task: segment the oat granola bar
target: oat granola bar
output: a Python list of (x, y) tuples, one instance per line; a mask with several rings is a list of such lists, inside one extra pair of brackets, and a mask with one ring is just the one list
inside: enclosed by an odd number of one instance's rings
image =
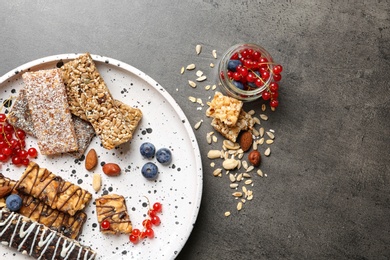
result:
[(25, 84), (25, 92), (27, 101), (36, 135), (38, 140), (37, 143), (40, 150), (41, 154), (48, 155), (74, 151), (78, 149), (74, 128), (67, 99), (65, 87), (62, 80), (60, 69), (52, 69), (50, 70), (42, 70), (34, 72), (25, 72), (22, 77)]
[(228, 126), (232, 126), (236, 125), (239, 115), (243, 105), (243, 102), (231, 97), (225, 96), (222, 93), (217, 91), (214, 96), (212, 101), (208, 103), (209, 107), (206, 112), (206, 116), (214, 118), (221, 120), (224, 124)]
[(47, 169), (39, 167), (39, 165), (33, 162), (30, 162), (17, 184), (15, 188), (18, 191), (33, 196), (46, 204), (50, 207), (69, 214), (69, 215), (74, 216), (76, 212), (85, 208), (92, 198), (92, 194), (76, 185), (70, 182), (66, 181), (52, 173)]
[[(96, 204), (96, 209), (98, 221), (100, 227), (100, 231), (104, 233), (108, 233), (115, 234), (120, 233), (129, 234), (132, 230), (132, 225), (127, 210), (124, 197), (120, 195), (113, 194), (109, 194), (98, 198), (95, 200)], [(104, 220), (108, 220), (110, 223), (109, 229), (105, 230), (101, 228), (101, 224)]]
[(61, 68), (64, 81), (66, 88), (71, 112), (76, 115), (88, 120), (93, 126), (102, 143), (103, 147), (107, 149), (111, 149), (132, 139), (132, 129), (126, 121), (126, 119), (122, 112), (115, 104), (115, 102), (108, 89), (103, 79), (100, 75), (89, 53), (87, 53), (75, 59), (64, 64)]
[(15, 212), (10, 212), (8, 209), (4, 208), (0, 210), (0, 241), (2, 245), (14, 248), (21, 253), (37, 259), (55, 259), (60, 260), (64, 259), (85, 260), (90, 260), (95, 259), (96, 253), (88, 247), (84, 246), (77, 241), (64, 236), (59, 233), (20, 214)]

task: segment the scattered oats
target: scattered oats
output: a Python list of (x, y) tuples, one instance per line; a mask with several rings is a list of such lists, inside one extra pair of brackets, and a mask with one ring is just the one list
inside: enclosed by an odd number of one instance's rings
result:
[(194, 127), (196, 130), (199, 129), (199, 128), (201, 125), (203, 121), (204, 120), (200, 120), (200, 121), (196, 123)]
[(263, 103), (261, 109), (263, 112), (266, 111), (266, 105), (264, 104)]
[(272, 141), (275, 137), (273, 133), (269, 131), (266, 132), (270, 139), (271, 137)]
[(256, 117), (253, 117), (253, 119), (254, 123), (259, 124), (261, 124), (260, 119)]
[(258, 144), (262, 145), (264, 142), (264, 138), (260, 138), (258, 141)]
[(189, 70), (193, 70), (197, 67), (196, 66), (195, 64), (191, 64), (187, 65), (186, 69)]
[(210, 165), (210, 167), (214, 168), (215, 167), (215, 163), (213, 162), (211, 162)]
[(265, 129), (262, 127), (259, 129), (260, 137), (263, 137), (264, 135)]
[(198, 56), (200, 54), (202, 49), (202, 45), (198, 45), (200, 44), (196, 45), (196, 48), (195, 49)]
[(214, 170), (213, 173), (214, 176), (218, 176), (221, 175), (222, 171), (222, 169), (220, 168), (218, 168)]
[(229, 178), (231, 182), (235, 182), (236, 181), (236, 177), (231, 173), (229, 174)]
[(208, 90), (212, 87), (210, 85), (206, 85), (205, 88), (205, 90)]
[(196, 73), (196, 76), (199, 77), (203, 76), (203, 72), (200, 70), (199, 69)]
[(261, 169), (258, 169), (257, 172), (258, 175), (262, 177), (263, 177), (263, 173)]
[(264, 154), (265, 156), (269, 156), (271, 152), (270, 148), (269, 147), (265, 150)]
[(196, 83), (190, 80), (188, 80), (189, 85), (193, 88), (197, 87), (196, 86)]
[(252, 165), (250, 166), (246, 169), (246, 172), (249, 172), (253, 170), (254, 168), (254, 166)]
[(230, 188), (234, 189), (238, 187), (238, 184), (236, 183), (231, 183), (230, 186)]
[(268, 139), (267, 141), (266, 139), (266, 144), (272, 144), (274, 141), (272, 139)]
[(235, 197), (242, 197), (243, 193), (242, 195), (242, 192), (238, 192), (238, 191), (231, 194)]
[(251, 183), (253, 182), (250, 178), (248, 181), (247, 179), (244, 183), (247, 185), (253, 184)]
[(240, 200), (240, 203), (239, 201), (237, 205), (237, 209), (239, 212), (242, 208), (243, 204)]
[(230, 211), (227, 211), (223, 214), (227, 217), (231, 215)]
[(268, 116), (264, 114), (260, 114), (260, 118), (265, 121), (269, 120), (268, 119)]
[(217, 59), (217, 52), (218, 51), (214, 50), (212, 52), (213, 57), (216, 59)]
[(213, 68), (215, 67), (215, 64), (214, 63), (210, 63), (210, 67)]
[(212, 88), (212, 90), (215, 90), (217, 86), (215, 85), (213, 85)]
[(253, 109), (249, 111), (248, 110), (247, 114), (251, 115), (251, 116), (255, 114), (255, 111)]
[(206, 80), (208, 78), (204, 75), (199, 77), (196, 79), (196, 81), (201, 82)]
[(212, 137), (212, 141), (215, 143), (217, 143), (218, 139), (217, 140), (217, 136), (213, 135)]
[(183, 74), (185, 70), (184, 65), (181, 69), (180, 73)]
[(221, 151), (219, 150), (210, 150), (207, 155), (208, 158), (211, 159), (221, 158)]
[(196, 102), (197, 99), (195, 97), (191, 96), (189, 96), (188, 98), (191, 102), (195, 103), (193, 102)]

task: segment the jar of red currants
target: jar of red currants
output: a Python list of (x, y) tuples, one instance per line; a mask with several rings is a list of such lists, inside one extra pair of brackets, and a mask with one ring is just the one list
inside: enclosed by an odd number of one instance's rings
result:
[(221, 90), (227, 95), (243, 101), (252, 101), (262, 97), (266, 100), (270, 100), (272, 106), (276, 107), (278, 103), (277, 96), (278, 83), (281, 79), (282, 66), (274, 63), (271, 55), (262, 47), (258, 45), (249, 43), (241, 43), (233, 46), (223, 55), (218, 68)]

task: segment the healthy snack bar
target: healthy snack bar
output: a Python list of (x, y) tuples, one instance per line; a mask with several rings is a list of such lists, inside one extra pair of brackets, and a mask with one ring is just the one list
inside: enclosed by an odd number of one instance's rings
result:
[(231, 97), (225, 96), (221, 93), (217, 91), (214, 96), (212, 101), (208, 103), (209, 107), (206, 112), (206, 116), (218, 119), (222, 121), (225, 125), (230, 126), (235, 126), (237, 122), (239, 115), (243, 105), (243, 102)]
[(60, 69), (52, 69), (50, 70), (42, 70), (34, 72), (25, 72), (22, 76), (25, 86), (25, 92), (27, 101), (36, 135), (38, 140), (37, 143), (41, 153), (45, 155), (49, 155), (74, 151), (78, 149), (75, 133), (67, 98), (65, 87), (62, 79)]
[(115, 104), (115, 102), (108, 89), (103, 79), (100, 75), (89, 53), (88, 53), (64, 64), (61, 68), (66, 89), (71, 112), (76, 115), (88, 120), (93, 126), (102, 143), (103, 147), (107, 149), (111, 149), (132, 139), (132, 129), (126, 121), (126, 119), (122, 112)]
[(82, 245), (74, 239), (70, 239), (55, 231), (50, 229), (49, 228), (15, 212), (10, 212), (7, 208), (0, 209), (0, 240), (2, 245), (12, 247), (23, 254), (28, 255), (37, 259), (55, 259), (59, 260), (64, 259), (79, 259), (90, 260), (95, 259), (96, 253), (88, 247)]
[[(120, 233), (129, 234), (132, 230), (132, 225), (127, 210), (124, 197), (120, 195), (114, 194), (108, 194), (98, 198), (95, 200), (96, 204), (96, 209), (98, 221), (100, 227), (100, 231), (104, 233), (108, 233), (115, 234)], [(109, 229), (103, 229), (102, 227), (102, 221), (109, 221)]]
[(20, 179), (16, 185), (15, 189), (20, 192), (33, 196), (46, 204), (50, 207), (69, 214), (69, 215), (74, 216), (76, 212), (85, 208), (92, 198), (92, 194), (76, 185), (70, 182), (64, 180), (59, 176), (57, 176), (46, 169), (39, 167), (39, 165), (33, 162), (30, 162)]
[(143, 115), (141, 110), (137, 108), (134, 108), (118, 100), (115, 100), (115, 105), (120, 109), (124, 116), (126, 121), (128, 124), (132, 134), (134, 134), (135, 130), (136, 130), (139, 123), (142, 118)]
[[(28, 134), (34, 137), (38, 136), (37, 135), (33, 125), (33, 123), (30, 112), (29, 112), (27, 100), (25, 94), (25, 89), (21, 89), (12, 107), (8, 116), (8, 120), (10, 124), (17, 128), (24, 130)], [(70, 155), (74, 157), (79, 158), (84, 154), (90, 143), (95, 134), (94, 130), (91, 124), (88, 122), (79, 118), (79, 117), (72, 115), (72, 119), (74, 127), (77, 142), (78, 150), (73, 152), (69, 152)]]

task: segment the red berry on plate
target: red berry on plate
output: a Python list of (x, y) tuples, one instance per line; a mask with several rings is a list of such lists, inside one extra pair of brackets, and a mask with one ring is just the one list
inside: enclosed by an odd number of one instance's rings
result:
[(29, 163), (29, 159), (27, 158), (23, 159), (22, 160), (22, 165), (27, 166), (28, 166)]
[(0, 161), (2, 162), (6, 162), (8, 160), (8, 156), (4, 154), (1, 153), (0, 156)]
[(161, 212), (162, 210), (162, 204), (158, 202), (157, 202), (153, 204), (153, 210), (156, 212)]
[(137, 237), (139, 237), (141, 232), (140, 231), (139, 229), (133, 229), (131, 233), (133, 235)]
[(14, 129), (12, 125), (8, 124), (7, 123), (4, 127), (4, 131), (7, 133), (13, 133), (14, 131)]
[(37, 153), (38, 154), (36, 149), (32, 147), (33, 148), (29, 148), (28, 151), (28, 153), (30, 157), (37, 157)]
[(23, 149), (24, 150), (19, 150), (18, 153), (18, 155), (21, 156), (19, 157), (23, 159), (27, 158), (28, 154), (28, 151), (27, 151)]
[(133, 244), (137, 244), (139, 241), (139, 237), (132, 234), (129, 236), (130, 243), (131, 241)]
[(159, 217), (157, 216), (153, 216), (151, 219), (151, 223), (156, 226), (160, 225), (161, 221)]
[(22, 162), (22, 158), (18, 157), (20, 156), (15, 156), (13, 157), (12, 158), (12, 163), (15, 165), (20, 165)]
[(145, 233), (146, 237), (153, 238), (154, 237), (154, 233), (153, 229), (149, 228), (147, 228), (144, 233)]
[(7, 156), (11, 155), (13, 151), (12, 150), (11, 148), (7, 147), (6, 147), (2, 149), (2, 154), (7, 155)]
[(142, 222), (142, 226), (147, 229), (150, 228), (151, 228), (152, 224), (151, 225), (151, 220), (150, 219), (146, 219)]
[(151, 208), (148, 212), (148, 214), (151, 218), (152, 217), (156, 216), (157, 213), (152, 209)]
[(0, 113), (0, 122), (5, 122), (6, 120), (6, 115), (4, 113)]
[(23, 140), (25, 139), (26, 134), (23, 130), (19, 129), (17, 129), (15, 134), (18, 139)]
[(110, 222), (107, 220), (105, 220), (101, 222), (101, 228), (105, 230), (108, 230), (110, 227)]

